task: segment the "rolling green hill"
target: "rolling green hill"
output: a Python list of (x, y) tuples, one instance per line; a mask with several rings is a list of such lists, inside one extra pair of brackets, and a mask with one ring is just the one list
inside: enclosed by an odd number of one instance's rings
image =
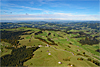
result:
[[(23, 47), (21, 46), (26, 46), (27, 50), (28, 48), (37, 47), (41, 47), (37, 49), (32, 53), (35, 54), (31, 56), (31, 58), (26, 61), (23, 62), (23, 66), (33, 67), (42, 66), (46, 66), (44, 67), (51, 66), (55, 66), (68, 67), (72, 66), (73, 67), (99, 67), (100, 65), (100, 53), (95, 50), (99, 49), (100, 43), (91, 45), (92, 44), (86, 44), (82, 45), (82, 43), (78, 42), (82, 39), (84, 39), (88, 36), (89, 38), (90, 36), (86, 35), (91, 33), (91, 31), (90, 32), (86, 32), (86, 30), (84, 31), (82, 30), (72, 30), (65, 32), (67, 31), (57, 30), (50, 30), (44, 29), (40, 30), (42, 29), (33, 28), (23, 27), (18, 27), (20, 28), (6, 29), (2, 29), (0, 30), (4, 31), (3, 33), (2, 31), (2, 36), (6, 36), (7, 35), (7, 37), (11, 35), (12, 36), (8, 38), (8, 39), (4, 37), (1, 37), (1, 44), (0, 42), (1, 48), (1, 54), (0, 56), (2, 57), (8, 54), (10, 54), (12, 53), (12, 49), (8, 49), (7, 47), (13, 47), (15, 49)], [(17, 41), (17, 44), (14, 40), (13, 42), (17, 45), (12, 44), (10, 40), (12, 39), (10, 38), (12, 38)], [(83, 35), (86, 37), (81, 37), (75, 38), (75, 36), (83, 36)], [(6, 33), (4, 32), (8, 32), (8, 34), (4, 34)], [(96, 36), (93, 34), (92, 34), (91, 36)], [(100, 34), (96, 34), (97, 37)], [(16, 38), (13, 37), (16, 35)], [(61, 64), (57, 63), (60, 62), (61, 62)], [(91, 30), (92, 30), (93, 29), (88, 29)], [(13, 34), (13, 35), (10, 34), (14, 33)], [(99, 39), (97, 38), (96, 38), (97, 40)], [(83, 33), (81, 32), (83, 31)], [(20, 32), (21, 31), (23, 32)], [(48, 55), (49, 54), (51, 55)]]

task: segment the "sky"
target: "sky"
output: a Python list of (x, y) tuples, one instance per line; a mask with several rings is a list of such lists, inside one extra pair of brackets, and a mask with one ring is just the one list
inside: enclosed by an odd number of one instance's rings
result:
[(100, 4), (100, 1), (98, 0), (1, 0), (0, 3), (1, 4), (0, 7), (1, 7), (0, 10), (0, 18), (1, 18), (0, 20), (100, 20), (100, 9), (99, 11), (100, 7), (98, 6), (100, 6), (99, 2)]

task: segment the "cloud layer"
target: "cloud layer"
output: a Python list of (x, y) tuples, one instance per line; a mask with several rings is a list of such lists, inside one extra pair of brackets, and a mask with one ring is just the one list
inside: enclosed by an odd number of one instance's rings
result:
[(75, 15), (64, 13), (56, 13), (54, 14), (42, 14), (34, 15), (36, 14), (32, 15), (1, 15), (0, 18), (1, 16), (1, 20), (96, 20), (100, 20), (99, 17), (100, 19), (100, 16), (98, 15)]

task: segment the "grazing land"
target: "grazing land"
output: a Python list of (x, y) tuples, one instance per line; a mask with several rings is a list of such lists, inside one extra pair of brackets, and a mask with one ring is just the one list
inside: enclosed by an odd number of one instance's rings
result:
[[(4, 22), (0, 24), (1, 28), (1, 39), (0, 48), (1, 56), (0, 54), (1, 62), (1, 66), (26, 66), (30, 67), (41, 66), (61, 66), (61, 67), (65, 66), (70, 67), (70, 66), (75, 67), (82, 67), (80, 66), (87, 67), (99, 67), (100, 65), (100, 30), (100, 25), (99, 21), (91, 21), (85, 22), (87, 21), (81, 22), (49, 22), (42, 21), (38, 22), (24, 22), (20, 23)], [(57, 63), (60, 62), (61, 62), (61, 64)], [(15, 59), (15, 63), (14, 61)], [(7, 64), (4, 64), (5, 63)]]

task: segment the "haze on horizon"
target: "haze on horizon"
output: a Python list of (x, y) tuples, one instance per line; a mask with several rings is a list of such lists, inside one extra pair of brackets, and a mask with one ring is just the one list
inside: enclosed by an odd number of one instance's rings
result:
[(100, 20), (99, 18), (100, 18), (99, 4), (100, 2), (99, 0), (66, 0), (68, 1), (64, 0), (1, 0), (0, 2), (1, 6), (0, 15), (1, 21), (6, 20), (4, 21), (9, 20), (18, 20), (16, 21), (23, 20), (94, 20), (92, 21)]

